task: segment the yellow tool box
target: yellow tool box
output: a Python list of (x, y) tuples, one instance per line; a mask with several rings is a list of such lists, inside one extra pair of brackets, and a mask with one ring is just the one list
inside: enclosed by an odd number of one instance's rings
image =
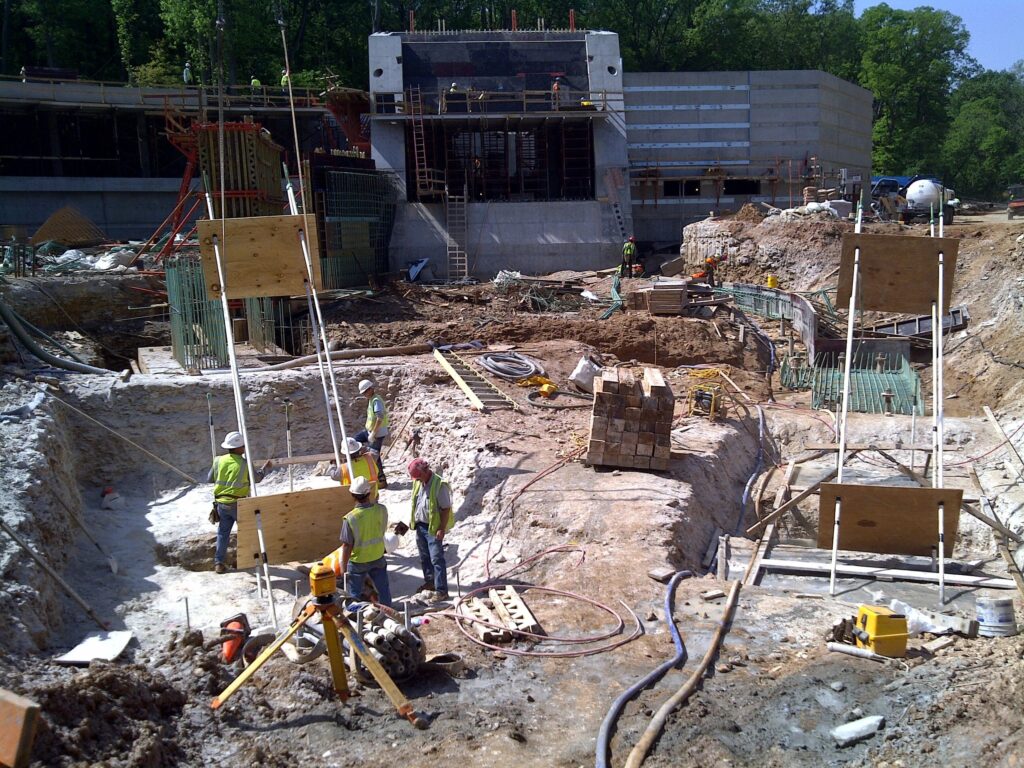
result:
[(888, 657), (904, 657), (906, 653), (908, 634), (907, 618), (883, 606), (860, 605), (853, 634), (856, 640), (857, 647), (866, 648), (880, 655)]

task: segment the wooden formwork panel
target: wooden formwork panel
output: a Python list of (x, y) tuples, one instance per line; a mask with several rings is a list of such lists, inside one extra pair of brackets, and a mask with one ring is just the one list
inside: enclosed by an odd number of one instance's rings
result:
[(860, 288), (856, 303), (858, 309), (919, 314), (930, 314), (933, 301), (937, 298), (938, 274), (938, 256), (941, 251), (944, 256), (944, 285), (943, 306), (947, 312), (951, 301), (958, 250), (958, 239), (946, 238), (846, 233), (843, 237), (837, 302), (839, 306), (848, 307), (852, 285), (854, 257), (856, 248), (860, 247)]
[(831, 550), (836, 499), (841, 499), (841, 511), (838, 549), (878, 553), (929, 556), (938, 542), (938, 511), (940, 503), (944, 504), (944, 557), (951, 558), (956, 538), (963, 493), (961, 489), (944, 489), (823, 483), (820, 488), (818, 546)]
[(0, 765), (16, 768), (25, 768), (30, 763), (30, 753), (38, 722), (41, 707), (34, 702), (5, 689), (0, 689)]
[(208, 299), (220, 300), (221, 290), (212, 239), (218, 238), (229, 299), (241, 298), (304, 295), (306, 270), (299, 237), (300, 231), (305, 233), (311, 258), (315, 285), (318, 290), (322, 289), (318, 237), (313, 216), (305, 217), (301, 215), (284, 215), (214, 220), (201, 220), (198, 225), (201, 254)]
[(260, 512), (269, 564), (273, 565), (295, 561), (308, 562), (320, 559), (340, 546), (339, 536), (343, 517), (354, 508), (354, 500), (346, 488), (336, 486), (242, 499), (238, 503), (237, 568), (251, 568), (259, 565), (259, 546), (254, 512)]

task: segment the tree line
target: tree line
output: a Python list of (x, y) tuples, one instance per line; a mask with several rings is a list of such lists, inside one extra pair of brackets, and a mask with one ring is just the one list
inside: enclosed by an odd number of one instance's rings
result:
[(626, 71), (698, 71), (768, 69), (821, 69), (873, 91), (873, 166), (876, 174), (934, 174), (942, 177), (962, 195), (996, 198), (1011, 183), (1024, 182), (1024, 59), (1006, 71), (985, 70), (966, 53), (970, 36), (959, 16), (927, 7), (900, 11), (882, 3), (855, 15), (853, 0), (493, 0), (488, 4), (449, 0), (3, 0), (0, 73), (16, 76), (22, 66), (75, 68), (82, 78), (125, 81), (141, 85), (180, 85), (187, 60), (197, 81), (212, 83), (222, 68), (226, 82), (246, 85), (253, 76), (266, 85), (278, 84), (283, 63), (282, 28), (295, 84), (322, 88), (328, 81), (362, 89), (368, 85), (367, 38), (375, 30), (406, 30), (412, 11), (418, 29), (434, 29), (442, 19), (447, 29), (508, 29), (515, 10), (520, 28), (565, 28), (574, 8), (577, 27), (617, 31)]

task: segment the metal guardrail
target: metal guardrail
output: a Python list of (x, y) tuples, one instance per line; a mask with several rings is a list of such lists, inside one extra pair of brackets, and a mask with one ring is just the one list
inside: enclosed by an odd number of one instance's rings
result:
[[(590, 115), (620, 111), (623, 94), (604, 91), (576, 91), (562, 90), (556, 93), (548, 90), (498, 91), (466, 90), (453, 93), (449, 91), (421, 92), (425, 118), (440, 115), (463, 115), (555, 113)], [(404, 94), (392, 93), (372, 93), (371, 98), (371, 114), (380, 115), (410, 117), (412, 113)]]

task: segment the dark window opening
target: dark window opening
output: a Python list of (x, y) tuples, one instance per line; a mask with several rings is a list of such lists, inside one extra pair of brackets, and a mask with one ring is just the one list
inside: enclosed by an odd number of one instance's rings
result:
[[(441, 121), (427, 123), (422, 138), (423, 152), (415, 152), (416, 138), (410, 125), (406, 132), (408, 198), (415, 201), (419, 196), (418, 187), (425, 186), (428, 178), (442, 180), (454, 195), (464, 190), (469, 201), (501, 201), (592, 200), (595, 196), (595, 172), (591, 121), (580, 120), (530, 126), (506, 125), (517, 130), (487, 130), (482, 127), (455, 126)], [(425, 166), (419, 169), (419, 185), (417, 175), (417, 153)]]
[(699, 179), (685, 181), (684, 188), (684, 195), (688, 197), (699, 197), (701, 190), (701, 183)]
[(672, 181), (664, 181), (664, 197), (668, 198), (671, 197), (679, 197), (682, 192), (682, 182), (676, 180)]
[(723, 184), (723, 195), (756, 195), (760, 194), (761, 188), (761, 183), (759, 180), (747, 179), (726, 179)]

